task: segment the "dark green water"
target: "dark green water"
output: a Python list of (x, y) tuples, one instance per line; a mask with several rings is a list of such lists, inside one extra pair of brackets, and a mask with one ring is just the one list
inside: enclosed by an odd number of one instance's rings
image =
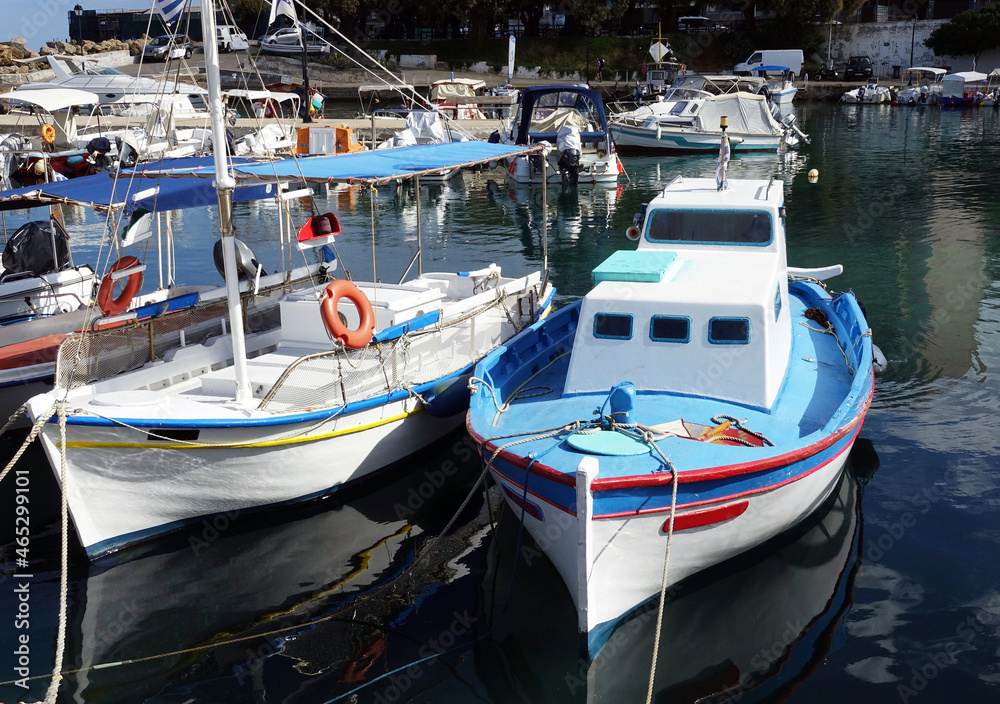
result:
[[(796, 153), (735, 158), (731, 178), (775, 176), (786, 184), (790, 265), (844, 264), (836, 289), (853, 289), (866, 305), (875, 340), (890, 359), (838, 498), (795, 532), (736, 561), (703, 574), (673, 594), (666, 607), (653, 700), (664, 702), (886, 702), (997, 701), (1000, 688), (1000, 463), (996, 427), (1000, 397), (995, 369), (1000, 361), (1000, 113), (806, 105), (799, 116), (813, 142)], [(63, 680), (61, 702), (615, 702), (644, 702), (655, 623), (648, 611), (627, 622), (593, 666), (577, 659), (574, 609), (554, 570), (506, 512), (491, 529), (480, 492), (448, 536), (438, 537), (481, 470), (469, 445), (459, 433), (367, 487), (322, 502), (260, 516), (216, 517), (197, 530), (129, 552), (116, 564), (88, 565), (77, 545), (72, 548), (66, 669), (87, 669)], [(454, 184), (421, 188), (425, 268), (462, 269), (497, 261), (510, 274), (541, 266), (541, 192), (508, 189), (501, 174), (469, 174)], [(563, 303), (588, 290), (591, 269), (627, 242), (623, 234), (636, 209), (676, 174), (710, 176), (712, 158), (628, 159), (620, 188), (549, 189), (549, 257)], [(31, 675), (47, 674), (53, 661), (59, 554), (58, 499), (40, 451), (22, 460), (32, 468)], [(413, 193), (382, 191), (375, 198), (377, 276), (397, 281), (415, 249), (416, 215)], [(345, 189), (317, 194), (316, 208), (339, 212), (345, 231), (337, 246), (357, 279), (372, 276), (372, 202), (366, 192)], [(215, 215), (207, 208), (174, 217), (180, 283), (218, 282), (210, 257)], [(15, 614), (12, 488), (0, 487), (0, 536), (5, 564), (0, 582), (0, 682), (14, 678)], [(236, 226), (269, 271), (280, 266), (274, 205), (238, 205)], [(77, 260), (96, 262), (103, 223), (87, 212), (67, 211)], [(0, 684), (0, 701), (41, 699), (47, 680), (36, 680), (30, 691)], [(96, 670), (95, 665), (149, 657), (144, 661)], [(8, 213), (7, 228), (32, 216)], [(820, 170), (818, 184), (807, 183), (810, 168)]]

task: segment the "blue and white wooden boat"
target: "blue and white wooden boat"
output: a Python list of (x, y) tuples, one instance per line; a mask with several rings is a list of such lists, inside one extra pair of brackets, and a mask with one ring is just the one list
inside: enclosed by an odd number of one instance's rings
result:
[[(324, 289), (294, 290), (280, 299), (277, 325), (248, 326), (239, 289), (240, 278), (255, 275), (239, 260), (231, 225), (231, 192), (238, 182), (282, 181), (384, 183), (517, 156), (541, 150), (468, 141), (234, 166), (218, 150), (211, 169), (195, 169), (188, 175), (213, 180), (217, 185), (228, 316), (205, 340), (184, 340), (141, 368), (93, 383), (82, 383), (105, 350), (69, 362), (77, 368), (66, 385), (29, 400), (27, 413), (33, 422), (51, 412), (58, 401), (66, 399), (66, 430), (64, 439), (54, 416), (41, 430), (42, 445), (62, 486), (80, 542), (91, 558), (225, 512), (245, 512), (322, 496), (407, 457), (461, 425), (468, 390), (466, 379), (478, 359), (545, 314), (554, 292), (541, 271), (506, 278), (494, 263), (455, 272), (423, 272), (419, 225), (417, 231), (416, 276), (397, 284), (338, 279)], [(215, 43), (205, 45), (214, 136), (225, 139)], [(340, 233), (327, 216), (314, 216), (297, 236), (299, 248), (331, 240)], [(202, 34), (215, 37), (215, 14), (211, 0), (202, 1)]]
[(594, 657), (622, 617), (670, 585), (766, 541), (808, 516), (833, 490), (862, 424), (873, 394), (873, 347), (866, 318), (852, 293), (831, 295), (820, 281), (843, 269), (799, 270), (787, 267), (782, 182), (735, 179), (723, 190), (713, 180), (676, 177), (637, 217), (629, 236), (640, 241), (636, 250), (616, 252), (593, 271), (594, 288), (581, 300), (553, 314), (489, 355), (476, 368), (467, 424), (507, 502), (560, 573), (577, 608), (583, 649)]
[(941, 102), (944, 107), (957, 107), (978, 106), (985, 96), (989, 75), (975, 71), (967, 71), (946, 75), (942, 80), (942, 91)]

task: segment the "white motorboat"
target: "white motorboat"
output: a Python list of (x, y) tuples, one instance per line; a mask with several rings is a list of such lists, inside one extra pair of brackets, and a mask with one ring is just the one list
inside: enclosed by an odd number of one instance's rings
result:
[(942, 82), (947, 71), (943, 68), (915, 66), (909, 68), (902, 72), (902, 79), (903, 83), (896, 93), (896, 104), (910, 106), (940, 104), (942, 95)]
[(501, 142), (519, 145), (544, 144), (544, 153), (510, 159), (507, 166), (508, 179), (514, 183), (560, 183), (572, 185), (579, 183), (615, 183), (622, 170), (608, 126), (601, 94), (584, 86), (568, 85), (533, 86), (524, 90), (514, 119), (506, 133), (497, 136)]
[(699, 96), (689, 100), (664, 101), (663, 107), (670, 105), (669, 110), (662, 109), (659, 102), (627, 113), (614, 116), (609, 124), (614, 141), (621, 151), (640, 151), (717, 152), (722, 130), (721, 122), (723, 117), (728, 117), (730, 144), (733, 151), (776, 150), (784, 146), (796, 146), (800, 139), (808, 139), (795, 124), (795, 116), (788, 116), (780, 121), (774, 117), (771, 104), (764, 95), (740, 92), (704, 97)]
[[(179, 344), (153, 363), (96, 383), (83, 383), (106, 350), (73, 355), (71, 383), (28, 401), (28, 416), (35, 422), (56, 408), (65, 408), (65, 439), (53, 417), (39, 435), (57, 477), (67, 477), (63, 489), (80, 542), (91, 558), (222, 512), (253, 510), (321, 496), (405, 458), (460, 425), (468, 391), (465, 378), (481, 357), (545, 314), (554, 292), (541, 272), (506, 279), (495, 264), (453, 272), (423, 272), (418, 219), (416, 278), (397, 284), (339, 279), (326, 288), (289, 293), (281, 299), (278, 325), (259, 331), (246, 329), (239, 289), (240, 268), (253, 277), (253, 267), (238, 265), (231, 223), (231, 193), (236, 181), (283, 180), (380, 184), (437, 172), (452, 165), (486, 163), (541, 149), (469, 142), (316, 157), (233, 167), (217, 149), (212, 170), (191, 172), (191, 176), (213, 179), (218, 189), (228, 320), (205, 342)], [(225, 139), (216, 46), (205, 45), (213, 135)], [(297, 234), (300, 247), (323, 246), (340, 232), (334, 216), (312, 216)], [(202, 0), (202, 35), (215, 36), (215, 15), (212, 0)], [(127, 339), (122, 345), (142, 344), (139, 339)]]
[(872, 77), (865, 86), (847, 91), (842, 95), (841, 101), (850, 104), (875, 104), (888, 103), (892, 101), (891, 93), (888, 87), (878, 85), (878, 78)]
[(484, 81), (476, 79), (458, 78), (438, 80), (431, 84), (429, 99), (430, 103), (436, 106), (446, 116), (455, 119), (486, 119), (477, 101), (486, 85)]
[(798, 89), (794, 82), (794, 73), (790, 68), (782, 66), (760, 66), (752, 69), (751, 73), (760, 77), (766, 81), (766, 91), (774, 105), (782, 105), (791, 104)]

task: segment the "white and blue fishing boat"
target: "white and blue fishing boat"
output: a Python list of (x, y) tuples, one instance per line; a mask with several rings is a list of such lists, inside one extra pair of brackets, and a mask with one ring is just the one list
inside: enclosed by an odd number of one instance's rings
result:
[[(88, 383), (108, 349), (91, 347), (66, 359), (67, 374), (57, 374), (57, 389), (29, 400), (27, 413), (33, 422), (64, 406), (65, 438), (53, 416), (41, 431), (42, 445), (62, 485), (81, 545), (92, 558), (228, 511), (245, 512), (322, 496), (404, 459), (460, 425), (468, 395), (467, 378), (478, 359), (545, 314), (554, 292), (541, 271), (506, 278), (494, 263), (452, 272), (423, 272), (419, 223), (415, 255), (399, 284), (338, 279), (326, 286), (290, 292), (280, 299), (277, 322), (267, 326), (248, 325), (239, 279), (256, 280), (261, 269), (239, 259), (231, 222), (232, 192), (238, 182), (293, 181), (379, 185), (439, 172), (457, 166), (476, 165), (541, 151), (537, 148), (466, 142), (287, 160), (255, 165), (234, 165), (217, 149), (213, 168), (191, 170), (188, 175), (213, 180), (217, 188), (227, 316), (208, 336), (190, 341), (182, 328), (166, 352), (124, 333), (118, 347), (139, 345), (138, 355), (151, 361), (130, 372)], [(328, 247), (341, 230), (333, 214), (315, 214), (296, 236), (299, 248)], [(216, 46), (205, 44), (213, 135), (225, 139)], [(202, 1), (203, 36), (216, 36), (213, 2)], [(405, 279), (415, 265), (416, 277)]]
[(560, 573), (578, 610), (583, 649), (594, 657), (622, 617), (678, 581), (754, 547), (792, 527), (818, 507), (834, 490), (873, 395), (873, 346), (867, 321), (853, 293), (831, 294), (821, 282), (843, 269), (801, 270), (787, 267), (783, 183), (771, 180), (726, 180), (722, 166), (718, 180), (676, 177), (637, 215), (628, 237), (638, 240), (637, 249), (617, 251), (593, 271), (594, 288), (582, 299), (562, 309), (489, 355), (476, 368), (467, 425), (511, 508)]

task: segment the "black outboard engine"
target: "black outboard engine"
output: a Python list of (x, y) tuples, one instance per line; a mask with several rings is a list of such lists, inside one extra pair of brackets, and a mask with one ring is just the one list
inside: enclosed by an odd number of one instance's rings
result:
[(582, 144), (579, 130), (576, 126), (563, 125), (557, 134), (557, 148), (559, 155), (557, 163), (563, 185), (577, 185), (579, 178)]

